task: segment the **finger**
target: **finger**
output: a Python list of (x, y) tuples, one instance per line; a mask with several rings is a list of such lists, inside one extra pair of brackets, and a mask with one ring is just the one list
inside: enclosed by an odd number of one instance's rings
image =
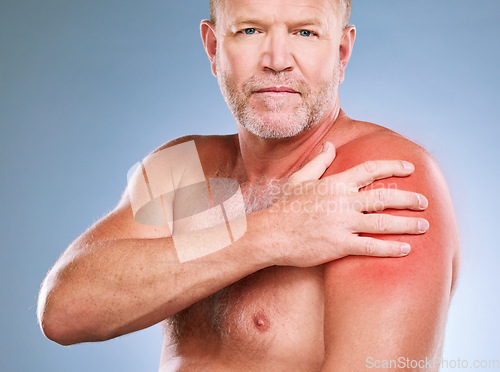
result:
[(400, 190), (379, 188), (372, 190), (364, 191), (352, 195), (354, 209), (359, 212), (378, 212), (389, 208), (394, 209), (406, 209), (419, 211), (424, 210), (428, 207), (428, 200), (422, 195), (418, 193)]
[(403, 177), (410, 175), (415, 169), (413, 164), (409, 162), (398, 160), (376, 160), (365, 162), (343, 172), (331, 177), (337, 181), (342, 182), (356, 191), (371, 184), (376, 180), (392, 177), (392, 176)]
[(424, 234), (429, 228), (429, 224), (427, 220), (423, 218), (405, 217), (389, 215), (390, 214), (360, 214), (361, 218), (357, 219), (355, 228), (353, 227), (354, 232), (359, 233), (382, 234)]
[(298, 183), (303, 182), (309, 180), (318, 180), (324, 173), (334, 160), (336, 153), (334, 145), (326, 141), (322, 151), (309, 162), (291, 176), (288, 181), (290, 183)]
[(383, 240), (374, 238), (354, 236), (348, 240), (347, 255), (361, 255), (379, 257), (400, 257), (408, 255), (412, 247), (407, 243)]

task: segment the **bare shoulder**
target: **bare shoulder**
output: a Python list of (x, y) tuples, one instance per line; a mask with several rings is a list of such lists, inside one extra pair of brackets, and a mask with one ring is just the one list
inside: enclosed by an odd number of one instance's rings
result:
[(401, 258), (381, 258), (361, 256), (350, 256), (325, 264), (325, 331), (327, 343), (327, 355), (331, 360), (342, 363), (347, 355), (369, 355), (381, 359), (391, 359), (395, 356), (405, 355), (411, 359), (419, 360), (426, 356), (438, 356), (441, 350), (448, 309), (457, 278), (460, 254), (459, 236), (450, 195), (445, 180), (437, 163), (425, 149), (406, 138), (385, 128), (368, 124), (355, 136), (337, 147), (337, 155), (329, 173), (339, 173), (367, 161), (380, 160), (404, 160), (415, 164), (415, 172), (407, 177), (392, 177), (374, 182), (369, 188), (387, 188), (417, 192), (427, 196), (430, 205), (425, 211), (385, 210), (380, 213), (399, 216), (422, 217), (429, 221), (430, 229), (423, 235), (377, 235), (363, 234), (374, 238), (406, 242), (413, 248), (408, 256)]
[[(114, 239), (149, 239), (167, 237), (172, 234), (167, 223), (161, 224), (144, 222), (140, 215), (143, 211), (146, 216), (169, 218), (161, 213), (152, 213), (157, 209), (161, 211), (159, 207), (155, 209), (156, 205), (160, 200), (165, 209), (165, 213), (171, 213), (171, 193), (164, 193), (159, 189), (171, 187), (169, 185), (180, 181), (174, 180), (176, 171), (180, 176), (188, 167), (196, 173), (196, 177), (213, 177), (219, 170), (230, 168), (235, 159), (237, 139), (233, 136), (211, 136), (191, 135), (172, 140), (155, 149), (138, 164), (133, 172), (117, 206), (108, 214), (88, 229), (78, 240), (83, 243)], [(153, 212), (150, 211), (149, 207), (153, 208)], [(156, 194), (161, 194), (157, 198)]]
[(378, 156), (390, 156), (391, 153), (396, 154), (400, 151), (408, 151), (417, 152), (424, 156), (428, 155), (427, 151), (423, 148), (415, 143), (396, 132), (386, 127), (369, 122), (353, 120), (348, 118), (345, 122), (342, 135), (346, 138), (337, 149), (337, 160), (341, 159), (345, 161), (350, 157), (345, 154), (353, 155), (353, 150), (357, 154)]
[(366, 161), (375, 160), (403, 160), (414, 163), (416, 170), (409, 178), (392, 178), (375, 182), (372, 187), (387, 186), (388, 182), (395, 186), (413, 191), (432, 191), (431, 194), (439, 193), (441, 197), (449, 194), (444, 177), (436, 161), (426, 149), (407, 138), (385, 127), (370, 123), (350, 120), (346, 126), (346, 130), (354, 133), (336, 149), (336, 157), (327, 174), (339, 173)]
[(457, 278), (460, 256), (460, 248), (459, 235), (449, 190), (438, 164), (431, 154), (421, 146), (395, 132), (383, 127), (366, 123), (366, 132), (345, 143), (337, 149), (337, 156), (332, 166), (331, 173), (338, 173), (364, 162), (374, 160), (404, 160), (413, 163), (416, 171), (408, 177), (403, 178), (393, 177), (374, 182), (369, 188), (387, 188), (411, 191), (423, 194), (429, 201), (429, 206), (426, 211), (420, 212), (401, 210), (387, 210), (383, 213), (402, 216), (422, 217), (428, 220), (430, 224), (430, 229), (426, 234), (418, 236), (373, 236), (381, 239), (400, 240), (408, 242), (412, 245), (412, 252), (406, 259), (393, 261), (388, 260), (360, 259), (347, 258), (355, 265), (365, 263), (380, 268), (385, 266), (385, 262), (390, 262), (390, 266), (402, 272), (417, 274), (430, 273), (435, 270), (446, 274), (441, 283), (449, 292), (454, 286)]
[(437, 163), (430, 153), (421, 146), (399, 134), (387, 128), (370, 123), (362, 122), (354, 122), (358, 129), (359, 133), (336, 149), (337, 155), (331, 169), (331, 173), (336, 173), (341, 172), (365, 161), (374, 160), (403, 160), (411, 162), (415, 165), (416, 169), (415, 173), (407, 178), (397, 180), (403, 184), (419, 184), (423, 187), (427, 186), (436, 185), (436, 181), (446, 187), (446, 183)]
[(168, 142), (152, 152), (151, 155), (155, 154), (163, 150), (190, 142), (193, 142), (196, 148), (197, 154), (201, 162), (205, 175), (209, 177), (214, 174), (224, 173), (228, 169), (232, 168), (235, 164), (238, 152), (238, 144), (237, 135), (188, 135)]
[[(228, 135), (224, 136), (216, 135), (205, 136), (201, 135), (188, 135), (167, 142), (153, 151), (139, 163), (142, 167), (146, 183), (149, 183), (148, 171), (145, 169), (150, 168), (153, 173), (165, 182), (170, 182), (164, 177), (171, 177), (173, 172), (171, 172), (172, 167), (184, 172), (184, 165), (190, 165), (187, 163), (197, 163), (201, 168), (206, 179), (225, 172), (233, 166), (236, 160), (237, 148), (237, 137), (234, 135)], [(130, 180), (123, 194), (118, 207), (127, 206), (130, 204), (130, 196), (140, 185), (134, 181), (134, 177), (129, 176)], [(143, 176), (139, 177), (141, 184)]]

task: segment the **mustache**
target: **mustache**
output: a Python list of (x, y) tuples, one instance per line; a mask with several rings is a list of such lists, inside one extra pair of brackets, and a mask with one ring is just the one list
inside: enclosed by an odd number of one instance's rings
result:
[(263, 89), (274, 86), (281, 86), (290, 88), (296, 91), (301, 94), (306, 94), (309, 90), (306, 83), (303, 80), (293, 76), (287, 75), (275, 75), (267, 76), (257, 75), (252, 77), (244, 83), (242, 87), (244, 92), (249, 95), (250, 94)]

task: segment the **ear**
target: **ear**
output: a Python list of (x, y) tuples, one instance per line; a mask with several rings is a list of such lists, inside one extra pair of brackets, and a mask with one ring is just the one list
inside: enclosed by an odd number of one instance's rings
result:
[(340, 70), (340, 83), (343, 82), (345, 75), (345, 70), (349, 61), (351, 56), (356, 35), (356, 30), (355, 26), (349, 26), (343, 30), (342, 38), (340, 44), (339, 48)]
[(214, 76), (217, 77), (215, 60), (216, 62), (217, 40), (215, 30), (215, 25), (211, 22), (207, 20), (203, 20), (200, 25), (201, 36), (205, 50), (210, 61), (211, 65), (211, 69)]

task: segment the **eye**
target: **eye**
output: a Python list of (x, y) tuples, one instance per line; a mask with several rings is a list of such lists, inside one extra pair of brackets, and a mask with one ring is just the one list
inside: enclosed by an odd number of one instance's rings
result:
[(242, 31), (242, 32), (247, 35), (252, 35), (256, 33), (256, 29), (254, 28), (247, 28)]
[(309, 37), (313, 35), (313, 33), (311, 31), (307, 30), (300, 30), (299, 32), (300, 36), (307, 37)]

